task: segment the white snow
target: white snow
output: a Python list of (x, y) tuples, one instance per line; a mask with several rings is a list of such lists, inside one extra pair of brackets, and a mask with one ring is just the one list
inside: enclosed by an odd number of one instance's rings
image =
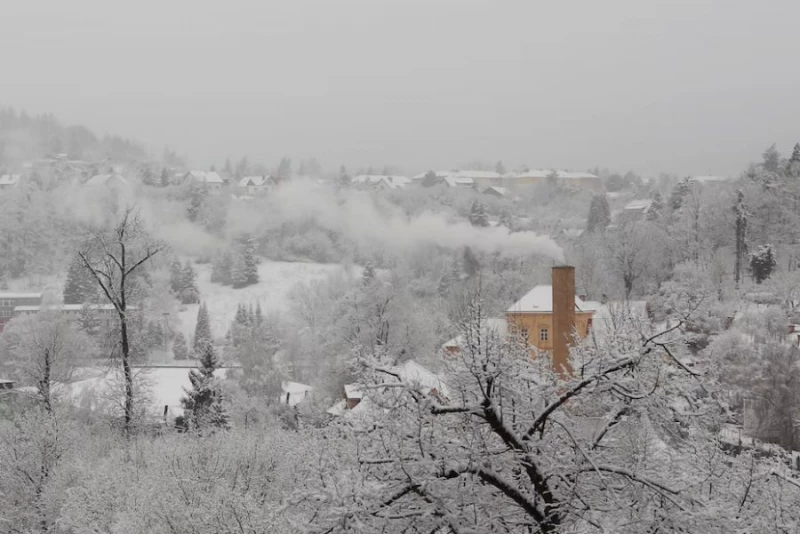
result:
[[(508, 313), (552, 313), (553, 308), (552, 295), (553, 290), (551, 285), (537, 285), (507, 310)], [(583, 301), (580, 297), (576, 296), (575, 301), (576, 311), (595, 311), (596, 307), (596, 303), (587, 302)]]
[(287, 381), (283, 381), (281, 384), (281, 388), (283, 392), (279, 400), (282, 404), (286, 404), (290, 406), (295, 406), (307, 398), (313, 389), (311, 386), (297, 382)]
[[(337, 264), (298, 263), (261, 260), (259, 267), (259, 284), (239, 289), (210, 282), (211, 264), (195, 265), (197, 273), (197, 282), (201, 300), (206, 303), (209, 313), (212, 333), (216, 338), (224, 337), (234, 318), (239, 304), (252, 305), (260, 304), (263, 314), (286, 311), (289, 306), (288, 296), (296, 284), (324, 279), (333, 274), (344, 272), (344, 267)], [(199, 304), (183, 306), (179, 314), (180, 324), (179, 328), (190, 344), (193, 337)]]
[[(149, 413), (159, 416), (163, 414), (165, 406), (169, 407), (170, 413), (174, 416), (182, 414), (181, 400), (185, 395), (185, 389), (192, 388), (188, 376), (192, 367), (138, 367), (133, 369), (135, 387), (139, 388), (138, 396), (145, 400)], [(90, 377), (67, 384), (59, 384), (52, 388), (54, 394), (70, 404), (105, 413), (111, 412), (120, 406), (123, 391), (119, 371), (102, 368), (81, 369), (82, 374)], [(230, 369), (218, 369), (215, 373), (215, 377), (224, 378)], [(19, 389), (19, 391), (35, 394), (35, 388), (28, 387)]]

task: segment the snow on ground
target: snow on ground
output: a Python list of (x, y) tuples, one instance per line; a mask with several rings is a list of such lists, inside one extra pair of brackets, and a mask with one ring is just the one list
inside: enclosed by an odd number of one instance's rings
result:
[[(81, 379), (71, 383), (58, 385), (53, 390), (55, 395), (76, 406), (105, 413), (118, 412), (123, 394), (121, 378), (118, 371), (105, 368), (86, 368), (80, 370)], [(174, 417), (183, 413), (180, 401), (185, 395), (185, 389), (191, 389), (191, 384), (188, 377), (190, 369), (185, 367), (140, 367), (132, 369), (138, 398), (146, 399), (149, 414), (157, 416), (162, 415), (165, 406), (169, 406), (169, 411)], [(224, 378), (230, 369), (218, 369), (215, 373), (216, 378)], [(20, 388), (20, 391), (35, 394), (35, 387)]]
[[(239, 304), (253, 305), (260, 304), (264, 314), (287, 311), (289, 304), (288, 297), (291, 291), (297, 284), (324, 279), (331, 275), (344, 272), (345, 267), (337, 264), (299, 263), (262, 260), (259, 266), (259, 284), (239, 289), (210, 282), (211, 264), (196, 265), (198, 287), (203, 301), (207, 304), (211, 323), (212, 334), (218, 339), (224, 336), (233, 320)], [(181, 332), (186, 336), (187, 342), (191, 343), (194, 332), (199, 305), (189, 305), (183, 307), (179, 315)]]

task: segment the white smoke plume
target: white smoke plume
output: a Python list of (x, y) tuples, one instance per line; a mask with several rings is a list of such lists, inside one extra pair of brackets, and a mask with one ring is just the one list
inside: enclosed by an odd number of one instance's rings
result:
[(242, 207), (230, 211), (228, 222), (232, 231), (250, 231), (262, 224), (278, 224), (282, 222), (300, 222), (312, 218), (323, 227), (345, 235), (361, 246), (381, 246), (403, 250), (416, 246), (432, 244), (455, 249), (467, 246), (480, 251), (515, 256), (535, 253), (547, 256), (557, 261), (564, 261), (563, 250), (549, 237), (530, 232), (511, 232), (505, 227), (476, 228), (464, 220), (451, 220), (444, 214), (429, 211), (414, 217), (408, 217), (400, 208), (363, 191), (349, 191), (336, 194), (312, 182), (297, 180), (279, 187), (267, 200), (266, 204), (242, 202)]

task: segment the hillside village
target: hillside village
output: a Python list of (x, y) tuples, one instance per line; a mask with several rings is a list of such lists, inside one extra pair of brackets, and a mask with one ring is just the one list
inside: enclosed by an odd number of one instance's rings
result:
[[(796, 509), (764, 497), (774, 491), (799, 496), (797, 415), (800, 411), (800, 312), (796, 199), (800, 198), (800, 145), (784, 158), (772, 147), (738, 177), (648, 177), (597, 169), (592, 172), (526, 169), (425, 171), (417, 174), (322, 168), (313, 158), (282, 159), (274, 169), (242, 161), (197, 171), (167, 149), (161, 158), (146, 154), (129, 141), (85, 137), (96, 158), (61, 152), (34, 158), (6, 143), (0, 171), (0, 339), (0, 465), (53, 469), (46, 479), (0, 478), (0, 496), (14, 494), (19, 524), (115, 522), (106, 511), (107, 497), (86, 492), (102, 479), (123, 493), (122, 476), (149, 476), (156, 500), (145, 505), (115, 504), (127, 514), (157, 510), (189, 472), (185, 465), (120, 461), (117, 455), (133, 446), (145, 458), (216, 458), (242, 469), (248, 457), (273, 477), (268, 507), (247, 490), (232, 502), (219, 494), (195, 497), (223, 521), (230, 509), (291, 533), (299, 520), (324, 531), (357, 516), (367, 532), (390, 525), (402, 529), (411, 513), (416, 525), (436, 533), (436, 507), (422, 495), (403, 493), (409, 477), (456, 508), (460, 485), (523, 524), (549, 510), (555, 524), (615, 526), (621, 516), (661, 525), (661, 503), (684, 511), (687, 533), (713, 515), (715, 525), (759, 525), (764, 517), (800, 524)], [(25, 507), (45, 485), (61, 495), (47, 511)], [(231, 493), (236, 475), (227, 468), (212, 475), (217, 489)], [(349, 486), (334, 496), (326, 488), (362, 477), (373, 481), (369, 487)], [(32, 445), (58, 448), (55, 456), (19, 456)], [(487, 532), (497, 524), (485, 510), (472, 524)], [(734, 496), (747, 513), (737, 518), (724, 513)], [(596, 519), (570, 511), (590, 506)]]

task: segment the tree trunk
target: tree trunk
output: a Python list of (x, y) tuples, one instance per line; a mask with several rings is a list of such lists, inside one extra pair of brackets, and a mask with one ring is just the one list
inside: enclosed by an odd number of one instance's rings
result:
[(126, 436), (130, 436), (131, 430), (133, 411), (133, 385), (132, 372), (129, 357), (129, 346), (127, 324), (127, 319), (124, 311), (119, 312), (120, 322), (121, 341), (122, 363), (125, 386), (124, 415), (124, 432)]

